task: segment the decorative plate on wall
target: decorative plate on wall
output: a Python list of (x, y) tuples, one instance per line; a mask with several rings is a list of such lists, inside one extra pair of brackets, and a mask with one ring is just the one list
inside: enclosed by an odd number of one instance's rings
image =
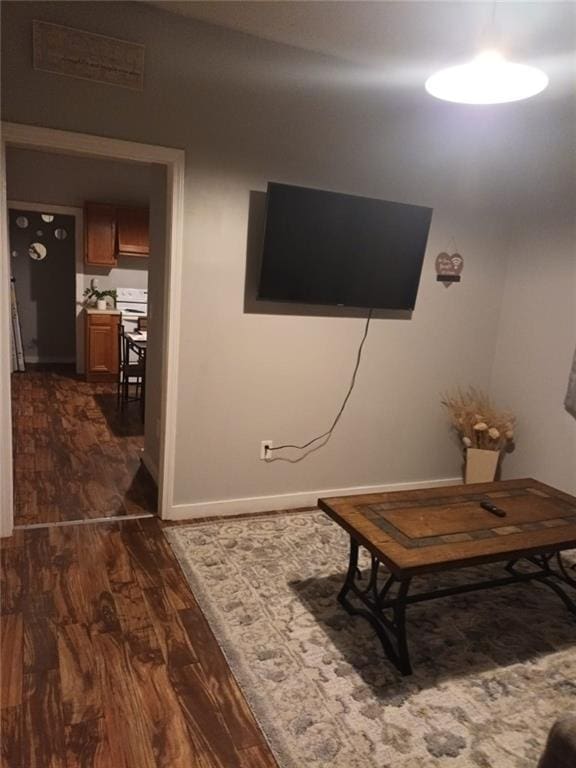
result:
[(35, 242), (30, 245), (28, 249), (28, 253), (31, 258), (35, 260), (43, 260), (46, 258), (47, 252), (46, 246), (39, 242)]

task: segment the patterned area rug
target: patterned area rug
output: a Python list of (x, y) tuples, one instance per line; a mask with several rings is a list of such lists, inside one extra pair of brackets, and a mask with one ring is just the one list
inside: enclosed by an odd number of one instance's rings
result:
[[(221, 646), (282, 768), (535, 768), (553, 719), (576, 709), (576, 621), (555, 594), (541, 585), (517, 585), (410, 606), (408, 613), (408, 630), (414, 674), (403, 679), (386, 659), (372, 628), (363, 619), (349, 616), (336, 601), (347, 564), (348, 536), (321, 512), (310, 512), (247, 520), (222, 521), (169, 529), (166, 533)], [(456, 579), (486, 577), (500, 566), (461, 570)], [(455, 582), (453, 574), (434, 580), (434, 587)], [(432, 587), (432, 582), (419, 579), (413, 590)]]

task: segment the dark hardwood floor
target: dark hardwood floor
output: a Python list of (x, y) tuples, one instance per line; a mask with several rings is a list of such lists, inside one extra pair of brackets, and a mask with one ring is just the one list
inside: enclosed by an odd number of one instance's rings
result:
[(1, 540), (2, 583), (1, 603), (2, 663), (0, 684), (2, 768), (274, 768), (275, 762), (162, 533), (161, 522), (152, 518), (15, 531), (13, 538)]
[(12, 374), (12, 385), (14, 465), (15, 525), (22, 525), (151, 512), (156, 512), (156, 487), (140, 460), (143, 443), (143, 430), (138, 403), (132, 403), (121, 413), (116, 410), (115, 384), (90, 384), (66, 369), (56, 371), (38, 370)]
[[(162, 532), (162, 524), (155, 518), (125, 520), (125, 515), (156, 511), (156, 487), (139, 460), (144, 437), (137, 403), (120, 415), (116, 410), (115, 385), (86, 383), (67, 371), (32, 371), (13, 375), (13, 404), (16, 525), (49, 524), (43, 528), (15, 530), (13, 537), (1, 541), (0, 675), (0, 748), (2, 768), (276, 768), (275, 761)], [(119, 520), (90, 523), (89, 518), (115, 516)], [(78, 520), (66, 526), (52, 524)]]

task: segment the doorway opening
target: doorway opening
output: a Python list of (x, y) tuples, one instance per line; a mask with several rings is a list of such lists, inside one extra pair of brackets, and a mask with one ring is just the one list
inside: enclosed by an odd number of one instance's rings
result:
[[(111, 517), (142, 516), (156, 512), (164, 517), (172, 504), (175, 422), (176, 366), (181, 264), (184, 156), (183, 151), (4, 123), (2, 155), (4, 169), (8, 158), (8, 199), (4, 188), (2, 204), (2, 299), (16, 295), (21, 362), (14, 339), (14, 310), (2, 313), (0, 348), (3, 364), (0, 385), (0, 420), (13, 427), (14, 486), (11, 482), (12, 445), (3, 448), (0, 519), (2, 535), (9, 535), (13, 526), (49, 525)], [(87, 264), (88, 222), (86, 202), (104, 203), (102, 195), (70, 190), (72, 201), (55, 188), (65, 186), (62, 175), (54, 174), (49, 185), (29, 185), (30, 194), (12, 194), (23, 189), (11, 181), (10, 153), (32, 154), (37, 168), (40, 162), (82, 163), (121, 164), (150, 174), (156, 189), (150, 200), (150, 254), (151, 300), (140, 329), (129, 315), (147, 289), (143, 287), (142, 249), (134, 236), (136, 200), (125, 199), (113, 183), (109, 188), (109, 201), (115, 211), (126, 211), (121, 257), (115, 266)], [(139, 337), (126, 362), (135, 361), (142, 368), (140, 377), (129, 377), (127, 387), (117, 386), (121, 377), (123, 313), (131, 336)], [(104, 338), (116, 345), (103, 363)], [(106, 306), (98, 308), (95, 302), (101, 293), (108, 294)], [(120, 310), (115, 305), (118, 294), (126, 301)]]

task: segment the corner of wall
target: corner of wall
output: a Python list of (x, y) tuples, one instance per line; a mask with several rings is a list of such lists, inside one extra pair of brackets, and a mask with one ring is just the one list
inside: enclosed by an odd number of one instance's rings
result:
[(507, 230), (503, 239), (503, 251), (505, 263), (503, 271), (503, 276), (500, 289), (500, 300), (498, 304), (498, 315), (496, 323), (496, 329), (493, 346), (489, 380), (489, 392), (494, 394), (497, 390), (497, 379), (498, 361), (501, 343), (503, 320), (504, 308), (507, 289), (509, 283), (510, 275), (513, 237), (514, 217), (512, 217), (512, 226), (508, 226)]

